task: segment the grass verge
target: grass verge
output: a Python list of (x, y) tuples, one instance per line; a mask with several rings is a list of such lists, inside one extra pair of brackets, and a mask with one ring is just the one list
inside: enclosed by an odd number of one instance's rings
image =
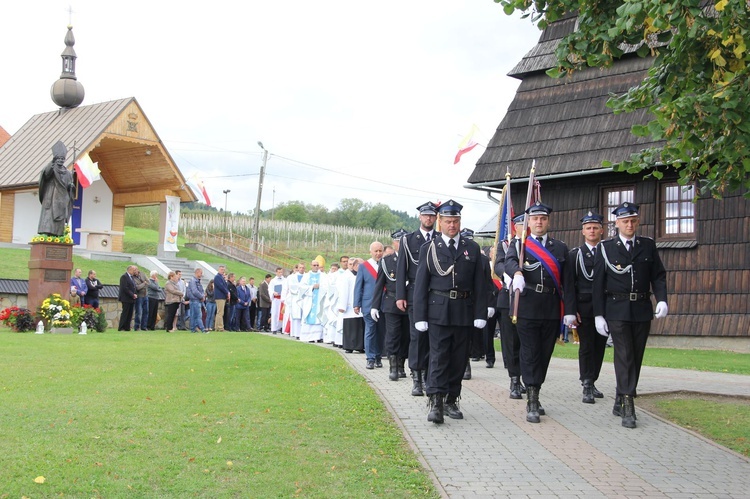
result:
[[(311, 345), (244, 333), (213, 333), (209, 335), (110, 332), (98, 335), (38, 335), (2, 332), (0, 431), (4, 463), (0, 470), (0, 496), (18, 497), (63, 496), (90, 497), (158, 496), (179, 497), (338, 497), (388, 496), (436, 497), (436, 491), (377, 396), (337, 353)], [(46, 480), (40, 484), (33, 481), (42, 475)]]
[(750, 436), (747, 431), (750, 426), (750, 398), (732, 397), (689, 392), (678, 392), (674, 393), (645, 395), (637, 397), (637, 406), (645, 409), (680, 426), (694, 431), (715, 442), (746, 456), (750, 458)]
[[(667, 348), (647, 347), (644, 355), (643, 366), (661, 367), (736, 374), (750, 375), (750, 354), (716, 350), (678, 349)], [(553, 355), (560, 358), (577, 359), (579, 346), (568, 342), (565, 346), (556, 345)], [(613, 362), (613, 348), (606, 348), (604, 362)]]

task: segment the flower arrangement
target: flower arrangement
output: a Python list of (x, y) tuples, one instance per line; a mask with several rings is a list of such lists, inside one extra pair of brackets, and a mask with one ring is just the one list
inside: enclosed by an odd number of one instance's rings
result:
[(76, 303), (71, 309), (71, 320), (72, 324), (77, 330), (84, 321), (87, 325), (88, 330), (93, 331), (104, 332), (107, 326), (106, 317), (101, 308), (94, 308), (90, 305), (85, 304), (82, 306)]
[(39, 313), (51, 327), (72, 327), (72, 318), (70, 304), (68, 300), (63, 299), (59, 293), (54, 293), (44, 300), (40, 308)]
[(74, 244), (71, 235), (71, 230), (70, 226), (66, 224), (65, 227), (63, 236), (52, 236), (44, 234), (38, 234), (31, 239), (31, 242), (45, 242), (59, 244)]
[(6, 326), (11, 328), (17, 332), (26, 332), (34, 329), (34, 318), (30, 310), (25, 308), (20, 308), (16, 306), (13, 306), (0, 311), (0, 321)]

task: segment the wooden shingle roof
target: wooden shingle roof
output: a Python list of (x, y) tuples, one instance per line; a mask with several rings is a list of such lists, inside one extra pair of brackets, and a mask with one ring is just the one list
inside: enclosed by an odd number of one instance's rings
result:
[(656, 144), (649, 139), (633, 136), (629, 131), (633, 124), (649, 122), (646, 110), (616, 115), (605, 105), (611, 93), (622, 93), (641, 82), (653, 61), (633, 55), (625, 56), (608, 69), (590, 68), (576, 72), (570, 77), (555, 79), (548, 77), (544, 71), (556, 65), (554, 50), (561, 38), (575, 27), (575, 18), (568, 18), (552, 25), (545, 30), (539, 42), (509, 74), (522, 80), (513, 101), (468, 180), (469, 184), (486, 184), (504, 180), (507, 167), (514, 179), (527, 178), (533, 159), (536, 159), (536, 175), (541, 178), (547, 175), (574, 173), (599, 169), (604, 160), (615, 162), (627, 159), (631, 154)]

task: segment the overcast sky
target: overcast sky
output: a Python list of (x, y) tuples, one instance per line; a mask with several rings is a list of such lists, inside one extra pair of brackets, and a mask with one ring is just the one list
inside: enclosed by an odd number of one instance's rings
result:
[(83, 105), (134, 96), (185, 176), (200, 171), (214, 206), (224, 208), (226, 188), (229, 211), (247, 212), (255, 207), (262, 154), (258, 140), (270, 151), (261, 207), (265, 210), (292, 199), (335, 208), (342, 198), (353, 197), (416, 214), (415, 207), (426, 201), (454, 199), (465, 205), (463, 226), (478, 229), (497, 209), (483, 194), (462, 188), (484, 148), (479, 146), (454, 167), (453, 161), (459, 143), (474, 123), (479, 127), (478, 142), (486, 144), (503, 117), (520, 82), (506, 75), (539, 38), (539, 31), (527, 20), (508, 16), (491, 0), (383, 0), (376, 2), (321, 0), (177, 2), (132, 0), (128, 2), (37, 0), (4, 4), (0, 34), (5, 61), (0, 106), (0, 124), (12, 135), (34, 114), (55, 110), (48, 91), (61, 72), (61, 58), (71, 5), (77, 56), (76, 72), (87, 93)]

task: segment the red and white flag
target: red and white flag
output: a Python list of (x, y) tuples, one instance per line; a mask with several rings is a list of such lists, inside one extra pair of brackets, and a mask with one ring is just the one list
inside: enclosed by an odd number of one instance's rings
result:
[(196, 172), (190, 177), (185, 180), (187, 184), (198, 198), (198, 201), (202, 202), (208, 206), (211, 206), (211, 203), (203, 182), (198, 176)]
[(478, 144), (474, 139), (475, 132), (478, 132), (478, 128), (476, 125), (472, 125), (471, 129), (467, 135), (464, 138), (459, 145), (459, 150), (456, 155), (454, 160), (454, 164), (458, 163), (463, 155), (469, 152), (475, 148)]
[(87, 153), (77, 160), (74, 166), (78, 179), (79, 183), (83, 188), (87, 188), (95, 181), (100, 179), (100, 171), (98, 167), (98, 163), (94, 163)]

